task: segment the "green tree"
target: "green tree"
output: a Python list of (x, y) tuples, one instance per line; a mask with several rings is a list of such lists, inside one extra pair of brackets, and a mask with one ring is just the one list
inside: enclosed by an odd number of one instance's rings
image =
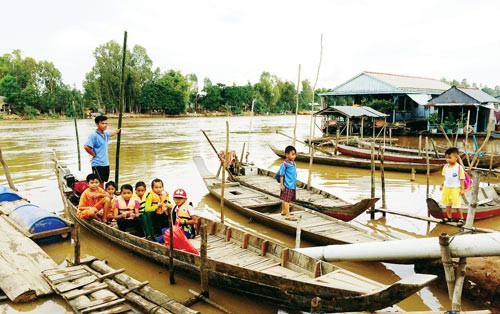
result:
[(311, 109), (311, 105), (310, 105), (313, 99), (313, 92), (312, 87), (309, 81), (307, 80), (303, 80), (302, 83), (302, 91), (301, 89), (299, 104), (300, 102), (300, 108), (309, 110)]

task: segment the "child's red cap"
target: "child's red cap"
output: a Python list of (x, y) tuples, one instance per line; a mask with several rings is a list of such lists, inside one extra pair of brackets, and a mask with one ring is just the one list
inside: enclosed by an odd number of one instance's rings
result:
[(173, 195), (174, 198), (183, 198), (187, 199), (187, 195), (184, 189), (176, 189)]

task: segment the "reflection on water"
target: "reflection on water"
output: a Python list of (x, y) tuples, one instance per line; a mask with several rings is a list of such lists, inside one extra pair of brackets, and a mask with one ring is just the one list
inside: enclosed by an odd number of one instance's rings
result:
[[(267, 146), (271, 143), (279, 148), (291, 144), (289, 139), (276, 133), (277, 130), (292, 135), (294, 119), (289, 116), (266, 116), (253, 118), (251, 135), (249, 131), (250, 117), (124, 119), (120, 159), (120, 175), (119, 184), (131, 183), (142, 180), (148, 184), (156, 177), (163, 179), (166, 190), (170, 192), (179, 187), (185, 188), (191, 201), (207, 215), (219, 216), (219, 203), (209, 195), (192, 161), (192, 156), (199, 155), (206, 159), (208, 167), (215, 172), (218, 167), (218, 161), (211, 147), (199, 130), (205, 130), (219, 151), (225, 147), (226, 120), (230, 126), (230, 147), (240, 155), (244, 142), (250, 151), (249, 159), (261, 167), (276, 170), (281, 162)], [(0, 121), (0, 144), (4, 158), (9, 164), (13, 180), (20, 191), (35, 204), (61, 214), (63, 209), (51, 160), (54, 149), (59, 159), (75, 170), (79, 167), (73, 121)], [(155, 287), (180, 300), (190, 297), (187, 288), (199, 290), (199, 283), (176, 273), (176, 286), (168, 284), (168, 271), (164, 267), (153, 264), (131, 254), (108, 241), (99, 238), (82, 230), (82, 253), (94, 255), (102, 259), (107, 259), (113, 268), (127, 268), (127, 273), (142, 281), (147, 280)], [(312, 183), (347, 200), (353, 201), (370, 196), (370, 171), (366, 170), (322, 165), (313, 165)], [(409, 173), (385, 172), (387, 207), (419, 215), (426, 215), (426, 175), (416, 175), (416, 181), (411, 182)], [(436, 235), (440, 232), (454, 233), (456, 229), (391, 215), (384, 218), (379, 215), (371, 222), (368, 215), (362, 215), (351, 223), (398, 237)], [(413, 273), (413, 267), (379, 263), (350, 263), (344, 262), (339, 265), (381, 282), (392, 283)], [(277, 308), (219, 289), (211, 289), (210, 296), (219, 303), (237, 313), (275, 313)], [(450, 307), (446, 292), (431, 286), (400, 303), (398, 307), (405, 310), (442, 310)], [(245, 217), (226, 208), (224, 212), (227, 223), (256, 232), (289, 246), (294, 246), (295, 238), (250, 221)], [(0, 313), (36, 312), (62, 313), (70, 310), (60, 299), (56, 297), (26, 305), (12, 305), (8, 303), (0, 303)], [(44, 247), (47, 253), (60, 264), (73, 252), (69, 241)], [(81, 146), (95, 127), (93, 120), (78, 120)], [(308, 137), (310, 116), (299, 116), (297, 129), (298, 139)], [(478, 227), (500, 229), (500, 217), (477, 222)], [(430, 175), (430, 193), (437, 192), (441, 181), (440, 173)], [(297, 163), (299, 180), (307, 181), (308, 163)], [(90, 171), (89, 158), (82, 148), (82, 178)], [(116, 139), (112, 139), (110, 147), (111, 170), (115, 168)], [(204, 313), (219, 313), (212, 308), (200, 303), (194, 307)], [(417, 138), (400, 138), (399, 143), (417, 146)], [(488, 150), (498, 152), (497, 143), (491, 142)], [(376, 195), (380, 197), (380, 179), (377, 172), (377, 188)], [(109, 120), (110, 131), (116, 127), (116, 120)], [(297, 143), (297, 151), (307, 151), (306, 147)], [(3, 174), (0, 178), (0, 184), (7, 185)], [(474, 309), (472, 305), (465, 303), (465, 309)], [(312, 246), (304, 241), (301, 246)], [(440, 144), (446, 140), (437, 139)]]

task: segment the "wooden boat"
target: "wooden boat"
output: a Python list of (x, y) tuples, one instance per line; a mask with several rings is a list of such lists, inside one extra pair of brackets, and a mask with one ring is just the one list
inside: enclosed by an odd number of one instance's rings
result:
[[(224, 203), (242, 214), (278, 230), (295, 235), (297, 226), (297, 221), (286, 220), (281, 213), (281, 200), (277, 197), (262, 192), (250, 187), (242, 185), (238, 182), (226, 182), (225, 189)], [(387, 240), (386, 236), (379, 235), (315, 211), (296, 204), (291, 204), (291, 212), (296, 217), (301, 216), (301, 233), (304, 239), (319, 244), (327, 244), (352, 243), (378, 241)], [(221, 179), (210, 173), (201, 157), (193, 157), (194, 161), (210, 193), (220, 200), (221, 196)]]
[[(488, 186), (479, 188), (478, 195), (478, 205), (475, 212), (474, 219), (477, 220), (496, 216), (500, 214), (500, 194), (499, 196), (500, 188), (497, 186)], [(446, 208), (433, 198), (428, 198), (426, 199), (429, 214), (433, 217), (440, 219), (445, 218)], [(472, 189), (468, 189), (462, 197), (462, 211), (464, 215), (465, 219), (468, 214), (468, 208), (472, 198)], [(453, 209), (452, 214), (452, 219), (458, 219), (458, 213)]]
[[(388, 152), (384, 152), (384, 167), (386, 161), (391, 161), (403, 163), (411, 163), (422, 164), (426, 165), (427, 161), (425, 156), (416, 156), (405, 154), (399, 154)], [(370, 149), (361, 148), (340, 144), (336, 145), (338, 151), (344, 155), (356, 157), (366, 159), (371, 159), (371, 153)], [(439, 158), (429, 157), (429, 163), (431, 164), (444, 165), (447, 161), (443, 158)], [(378, 151), (379, 150), (375, 150), (374, 155), (376, 160), (380, 158)]]
[[(492, 168), (500, 167), (500, 154), (492, 154), (486, 153), (478, 157), (478, 164), (475, 166), (478, 167), (489, 168), (490, 162), (491, 157), (492, 159)], [(391, 152), (401, 154), (405, 154), (413, 156), (417, 156), (422, 155), (425, 159), (425, 151), (419, 153), (418, 149), (401, 147), (397, 146), (384, 146), (385, 152)], [(356, 141), (359, 146), (366, 148), (371, 148), (371, 142), (366, 141), (356, 138)], [(438, 154), (439, 158), (444, 158), (444, 149), (439, 149)], [(437, 154), (433, 151), (429, 151), (429, 156), (434, 158)], [(466, 166), (465, 154), (464, 153), (461, 158)]]
[[(432, 275), (416, 274), (390, 285), (384, 285), (331, 264), (314, 259), (289, 249), (279, 244), (222, 224), (208, 220), (207, 270), (209, 283), (229, 290), (234, 293), (253, 296), (278, 306), (303, 311), (309, 310), (311, 298), (320, 297), (323, 310), (330, 312), (375, 310), (384, 308), (399, 302), (422, 288), (436, 277)], [(63, 184), (63, 189), (69, 213), (72, 217), (88, 230), (133, 252), (164, 265), (168, 264), (169, 251), (166, 246), (119, 230), (95, 220), (78, 220), (76, 213), (77, 207), (70, 201), (74, 199), (73, 191)], [(173, 253), (175, 269), (199, 279), (201, 260), (200, 256), (176, 249)], [(61, 182), (68, 169), (58, 165), (59, 173), (58, 177)], [(200, 237), (190, 240), (196, 248), (200, 248)]]
[[(314, 155), (314, 163), (322, 164), (345, 167), (359, 168), (366, 169), (371, 169), (371, 161), (368, 159), (362, 159), (343, 155), (329, 156)], [(426, 164), (397, 162), (388, 161), (384, 160), (384, 171), (411, 172), (413, 168), (418, 173), (426, 173), (427, 169)], [(309, 162), (310, 158), (308, 153), (297, 152), (296, 161)], [(275, 154), (282, 158), (285, 158), (284, 150), (278, 149), (271, 145), (270, 147)], [(430, 164), (429, 171), (434, 172), (441, 170), (443, 166)], [(380, 169), (380, 161), (375, 159), (375, 165), (376, 169)]]
[[(355, 218), (368, 209), (377, 202), (380, 198), (367, 198), (353, 204), (346, 201), (328, 192), (315, 187), (308, 188), (306, 183), (296, 180), (297, 186), (296, 193), (297, 199), (294, 203), (314, 210), (344, 221), (349, 221)], [(245, 175), (235, 176), (235, 178), (240, 184), (279, 198), (279, 186), (276, 181), (275, 177), (276, 173), (271, 171), (255, 167), (245, 169)]]

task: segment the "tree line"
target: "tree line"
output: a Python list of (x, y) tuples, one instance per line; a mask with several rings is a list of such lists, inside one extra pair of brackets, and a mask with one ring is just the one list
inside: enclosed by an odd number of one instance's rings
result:
[[(308, 80), (302, 80), (299, 95), (296, 86), (293, 82), (284, 80), (267, 72), (262, 73), (258, 82), (244, 85), (214, 83), (208, 78), (204, 78), (202, 89), (195, 73), (184, 74), (178, 70), (162, 71), (159, 67), (153, 68), (153, 62), (144, 47), (135, 45), (131, 50), (127, 48), (124, 87), (124, 112), (133, 113), (159, 112), (173, 115), (193, 111), (199, 112), (222, 111), (237, 114), (251, 109), (253, 103), (255, 113), (278, 113), (295, 112), (298, 94), (299, 110), (309, 110), (313, 97), (312, 86)], [(41, 115), (54, 116), (64, 115), (69, 116), (82, 116), (85, 109), (103, 113), (116, 112), (119, 107), (121, 82), (122, 47), (116, 41), (110, 41), (97, 47), (93, 52), (94, 64), (85, 77), (82, 91), (63, 82), (60, 71), (49, 61), (38, 61), (30, 57), (23, 57), (20, 49), (0, 56), (0, 95), (4, 96), (13, 113), (30, 117)], [(328, 89), (319, 89), (315, 92), (324, 92)], [(315, 96), (315, 102), (319, 102), (319, 97)]]

